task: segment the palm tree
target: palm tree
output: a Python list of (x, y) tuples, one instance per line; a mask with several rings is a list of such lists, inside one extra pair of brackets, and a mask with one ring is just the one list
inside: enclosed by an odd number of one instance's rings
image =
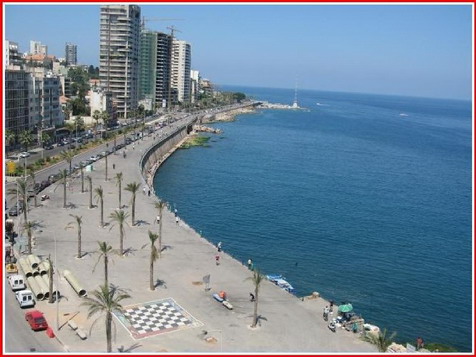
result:
[(129, 183), (126, 187), (125, 190), (131, 192), (132, 194), (131, 203), (132, 201), (132, 224), (134, 227), (135, 223), (135, 203), (136, 195), (140, 188), (140, 184), (136, 182), (131, 182), (133, 183)]
[[(124, 224), (127, 224), (126, 220), (128, 216), (128, 213), (122, 210), (115, 210), (114, 212), (110, 214), (110, 218), (115, 222), (117, 223), (119, 228), (120, 242), (120, 248), (119, 250), (121, 257), (124, 253), (123, 244), (123, 240), (125, 235)], [(110, 229), (112, 229), (114, 225), (112, 225)]]
[(70, 118), (71, 112), (72, 112), (71, 108), (71, 104), (69, 103), (67, 103), (65, 108), (64, 109), (65, 120), (69, 120)]
[(112, 248), (108, 243), (104, 241), (105, 242), (98, 242), (99, 248), (97, 252), (99, 255), (98, 260), (95, 265), (93, 269), (93, 273), (95, 269), (101, 258), (101, 256), (104, 260), (104, 269), (105, 285), (108, 285), (108, 266), (110, 254), (114, 252)]
[[(113, 321), (112, 314), (117, 311), (121, 311), (122, 305), (119, 303), (123, 300), (131, 296), (116, 287), (106, 285), (102, 285), (100, 288), (92, 292), (93, 297), (85, 297), (86, 301), (81, 304), (89, 307), (88, 312), (88, 319), (97, 313), (105, 314), (105, 323), (107, 346), (107, 351), (108, 353), (112, 351), (112, 325)], [(98, 317), (91, 326), (92, 329), (100, 317)]]
[(254, 310), (253, 317), (253, 322), (251, 326), (252, 328), (256, 327), (256, 326), (258, 322), (258, 297), (260, 284), (261, 284), (264, 279), (265, 281), (265, 276), (261, 274), (259, 270), (255, 269), (252, 276), (247, 278), (246, 280), (251, 280), (254, 286), (255, 290)]
[(14, 144), (16, 136), (14, 132), (10, 130), (6, 130), (5, 133), (5, 143), (8, 147), (10, 150), (10, 147)]
[(69, 133), (70, 144), (71, 146), (72, 137), (74, 130), (75, 132), (76, 127), (75, 123), (72, 121), (68, 121), (65, 125), (65, 126)]
[(370, 343), (375, 345), (379, 351), (380, 352), (386, 352), (388, 347), (392, 344), (396, 335), (396, 332), (391, 333), (393, 334), (387, 335), (387, 328), (382, 331), (384, 332), (380, 331), (378, 333), (370, 332), (365, 333), (363, 337), (364, 340)]
[(121, 196), (122, 198), (122, 186), (123, 174), (124, 173), (120, 172), (115, 175), (116, 182), (117, 187), (118, 185), (118, 191), (119, 205), (119, 209), (123, 208), (122, 207)]
[(73, 228), (73, 224), (76, 223), (78, 231), (78, 253), (77, 257), (80, 258), (81, 258), (82, 255), (81, 250), (81, 230), (82, 220), (82, 216), (80, 216), (71, 214), (69, 215), (75, 219), (75, 221), (71, 222), (69, 222), (65, 229)]
[(98, 110), (96, 110), (94, 111), (92, 116), (95, 121), (96, 121), (95, 126), (95, 132), (94, 134), (96, 140), (97, 132), (98, 123), (100, 119), (100, 111)]
[(85, 178), (88, 180), (89, 188), (89, 209), (91, 209), (93, 208), (92, 199), (92, 195), (93, 191), (92, 186), (92, 179), (89, 175)]
[(83, 163), (80, 163), (80, 167), (81, 181), (81, 193), (84, 193), (84, 167)]
[(62, 184), (63, 184), (63, 198), (64, 196), (63, 208), (67, 208), (67, 183), (68, 173), (66, 169), (64, 169), (60, 171), (60, 178), (59, 183)]
[(153, 276), (153, 271), (154, 263), (159, 257), (159, 253), (157, 248), (155, 245), (155, 241), (159, 238), (158, 234), (152, 233), (149, 229), (148, 234), (151, 243), (150, 264), (150, 290), (155, 290), (155, 286)]
[(69, 164), (69, 172), (71, 175), (72, 169), (72, 160), (73, 160), (75, 155), (73, 151), (71, 150), (64, 150), (60, 152), (60, 157)]
[(106, 129), (106, 131), (110, 123), (110, 116), (108, 112), (106, 111), (102, 111), (100, 115), (101, 118), (103, 122)]
[(158, 240), (159, 248), (159, 256), (160, 256), (162, 249), (162, 224), (163, 220), (162, 218), (163, 214), (163, 210), (166, 206), (167, 205), (166, 202), (162, 201), (160, 201), (155, 203), (155, 208), (159, 210), (159, 219), (160, 217), (159, 224), (159, 242)]
[[(35, 190), (36, 183), (36, 179), (35, 174), (33, 170), (29, 170), (29, 173), (32, 179), (33, 183), (33, 190)], [(36, 191), (34, 191), (35, 195), (34, 193), (34, 202), (36, 208), (38, 206), (37, 202), (37, 198)]]
[(30, 131), (26, 130), (21, 131), (19, 137), (19, 141), (24, 147), (26, 152), (27, 150), (28, 152), (28, 147), (32, 144), (33, 140), (33, 137)]
[(101, 215), (101, 219), (100, 223), (101, 227), (104, 227), (103, 210), (103, 206), (104, 192), (101, 186), (98, 186), (100, 187), (94, 189), (96, 200), (99, 201), (100, 205)]
[(23, 210), (24, 218), (24, 222), (27, 222), (27, 213), (28, 209), (27, 205), (28, 191), (28, 181), (23, 178), (18, 178), (16, 188), (12, 188), (8, 190), (8, 193), (12, 195), (16, 195), (17, 193), (21, 197), (20, 200), (22, 200), (24, 205)]
[(38, 223), (33, 221), (27, 221), (23, 224), (23, 228), (25, 232), (26, 231), (28, 239), (28, 254), (32, 254), (32, 243), (33, 231), (38, 225)]

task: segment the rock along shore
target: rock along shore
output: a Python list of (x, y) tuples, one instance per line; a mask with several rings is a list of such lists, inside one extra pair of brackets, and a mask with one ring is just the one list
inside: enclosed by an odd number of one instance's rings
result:
[[(260, 289), (258, 312), (261, 317), (258, 327), (250, 328), (253, 312), (253, 303), (249, 301), (249, 292), (253, 291), (252, 282), (245, 280), (252, 275), (247, 268), (228, 254), (226, 245), (220, 253), (215, 246), (179, 219), (177, 224), (173, 213), (168, 210), (163, 213), (163, 240), (164, 249), (154, 267), (155, 291), (149, 290), (149, 264), (150, 246), (148, 231), (157, 232), (155, 203), (159, 200), (141, 189), (136, 198), (136, 225), (132, 227), (130, 216), (127, 220), (124, 243), (127, 253), (123, 256), (111, 256), (109, 267), (109, 282), (127, 290), (132, 298), (121, 301), (124, 307), (166, 300), (181, 307), (190, 324), (184, 327), (164, 329), (141, 339), (126, 328), (126, 320), (114, 317), (116, 336), (113, 342), (113, 352), (122, 351), (141, 353), (172, 352), (176, 353), (283, 352), (375, 352), (375, 347), (360, 340), (356, 334), (342, 330), (332, 333), (322, 318), (322, 311), (328, 302), (320, 298), (300, 299), (284, 291), (267, 281), (263, 282)], [(153, 138), (149, 136), (136, 142), (134, 150), (129, 144), (126, 159), (121, 155), (110, 155), (108, 159), (109, 180), (105, 181), (105, 159), (95, 162), (93, 171), (86, 173), (92, 178), (93, 189), (101, 186), (104, 191), (104, 215), (107, 226), (100, 228), (100, 210), (96, 201), (94, 209), (89, 209), (89, 192), (81, 193), (81, 182), (78, 176), (69, 183), (67, 191), (68, 209), (63, 208), (63, 186), (52, 185), (44, 191), (51, 198), (29, 212), (30, 218), (42, 224), (42, 228), (34, 233), (36, 244), (32, 252), (43, 259), (51, 254), (59, 271), (57, 284), (62, 296), (58, 305), (39, 300), (36, 307), (43, 312), (51, 326), (56, 327), (56, 315), (61, 330), (53, 329), (67, 351), (81, 353), (106, 352), (104, 320), (100, 320), (92, 327), (95, 317), (88, 319), (86, 307), (81, 305), (82, 301), (64, 278), (63, 271), (67, 269), (73, 273), (90, 296), (103, 282), (103, 262), (98, 260), (98, 241), (106, 241), (116, 250), (119, 245), (118, 227), (108, 218), (118, 207), (118, 188), (113, 177), (121, 171), (123, 175), (123, 188), (130, 182), (145, 182), (140, 173), (138, 162), (147, 149), (153, 145)], [(81, 259), (76, 258), (77, 246), (77, 230), (64, 228), (74, 219), (70, 215), (82, 216), (82, 249), (85, 254)], [(91, 334), (83, 342), (66, 323), (73, 315), (75, 323)], [(212, 294), (225, 290), (234, 310), (229, 310), (212, 298)], [(131, 212), (131, 193), (122, 190), (123, 210)], [(210, 275), (209, 291), (203, 281), (203, 277)], [(228, 114), (228, 118), (245, 112), (241, 110), (237, 113)], [(220, 257), (220, 265), (215, 264), (217, 253)]]

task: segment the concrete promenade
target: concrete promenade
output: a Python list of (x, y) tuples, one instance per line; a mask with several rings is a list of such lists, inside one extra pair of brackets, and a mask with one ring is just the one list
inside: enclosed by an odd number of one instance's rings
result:
[[(45, 258), (49, 253), (59, 269), (58, 286), (62, 296), (58, 304), (48, 304), (46, 300), (38, 302), (36, 307), (45, 313), (47, 320), (68, 352), (106, 352), (105, 326), (103, 317), (89, 332), (94, 319), (87, 319), (87, 308), (80, 305), (82, 301), (63, 277), (64, 269), (70, 270), (88, 292), (95, 291), (104, 280), (103, 260), (98, 261), (98, 241), (107, 241), (115, 249), (119, 248), (118, 227), (110, 222), (109, 216), (118, 206), (118, 188), (113, 177), (120, 172), (124, 173), (122, 200), (127, 212), (131, 212), (130, 193), (123, 189), (130, 182), (142, 183), (136, 201), (136, 219), (140, 223), (132, 227), (130, 215), (125, 226), (124, 248), (129, 251), (124, 257), (113, 256), (109, 265), (109, 282), (127, 290), (132, 298), (121, 301), (124, 306), (171, 298), (197, 320), (196, 326), (163, 333), (135, 340), (118, 319), (114, 318), (116, 337), (113, 341), (113, 352), (124, 350), (135, 353), (170, 352), (174, 353), (189, 352), (207, 353), (250, 352), (376, 352), (375, 347), (360, 340), (357, 335), (340, 329), (335, 333), (331, 332), (322, 318), (322, 311), (328, 302), (320, 298), (303, 301), (266, 281), (261, 284), (258, 312), (262, 317), (260, 326), (251, 329), (253, 303), (249, 301), (249, 292), (253, 291), (252, 282), (244, 280), (252, 275), (247, 268), (226, 254), (226, 248), (221, 254), (220, 265), (215, 265), (216, 247), (200, 236), (182, 221), (176, 224), (174, 214), (164, 210), (163, 225), (163, 244), (166, 248), (154, 268), (154, 278), (160, 281), (155, 291), (149, 291), (149, 264), (150, 246), (148, 231), (158, 232), (158, 225), (154, 222), (158, 212), (153, 205), (159, 200), (142, 192), (143, 179), (140, 175), (139, 160), (146, 150), (153, 145), (153, 137), (135, 141), (135, 149), (128, 145), (126, 159), (121, 155), (110, 155), (108, 159), (109, 180), (105, 182), (105, 162), (104, 158), (94, 164), (94, 171), (86, 173), (92, 177), (93, 189), (100, 186), (104, 189), (104, 215), (106, 227), (100, 228), (100, 210), (96, 201), (93, 209), (88, 208), (89, 192), (81, 193), (80, 177), (71, 180), (67, 193), (68, 209), (63, 208), (63, 185), (54, 184), (43, 191), (51, 197), (29, 211), (29, 219), (41, 223), (42, 227), (34, 233), (36, 244), (33, 253)], [(85, 254), (81, 259), (76, 258), (77, 248), (77, 229), (64, 229), (73, 219), (70, 215), (82, 216), (82, 249)], [(211, 293), (225, 290), (234, 309), (228, 310), (212, 298)], [(88, 333), (88, 338), (82, 341), (65, 322), (76, 313), (74, 321)], [(206, 291), (201, 278), (210, 273), (210, 290)], [(59, 326), (64, 326), (57, 330), (57, 316)], [(204, 337), (214, 337), (207, 341)]]

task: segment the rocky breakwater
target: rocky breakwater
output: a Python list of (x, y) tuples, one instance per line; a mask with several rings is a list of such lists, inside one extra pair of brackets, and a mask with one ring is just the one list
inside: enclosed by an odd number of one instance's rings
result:
[(252, 113), (256, 112), (253, 106), (248, 106), (250, 107), (243, 107), (231, 110), (225, 112), (221, 112), (211, 115), (206, 116), (202, 119), (202, 123), (226, 122), (229, 122), (234, 121), (237, 115)]
[(221, 134), (223, 131), (220, 129), (213, 128), (201, 125), (195, 125), (194, 124), (193, 129), (195, 132), (204, 132), (216, 134)]

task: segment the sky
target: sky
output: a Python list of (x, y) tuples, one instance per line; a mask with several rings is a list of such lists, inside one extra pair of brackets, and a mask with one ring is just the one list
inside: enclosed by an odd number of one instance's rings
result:
[[(159, 5), (140, 4), (142, 16), (163, 20), (147, 22), (147, 28), (168, 33), (167, 27), (173, 25), (182, 32), (176, 32), (176, 37), (192, 45), (192, 68), (199, 70), (202, 76), (218, 84), (281, 88), (293, 88), (297, 81), (298, 88), (345, 92), (355, 92), (472, 100), (472, 5), (332, 5), (319, 4), (297, 5), (292, 4), (256, 5), (227, 4), (223, 5)], [(47, 44), (49, 53), (64, 58), (64, 46), (67, 41), (78, 45), (78, 61), (83, 64), (99, 65), (99, 5), (26, 5), (4, 4), (4, 38), (19, 43), (20, 51), (28, 52), (30, 39)]]

